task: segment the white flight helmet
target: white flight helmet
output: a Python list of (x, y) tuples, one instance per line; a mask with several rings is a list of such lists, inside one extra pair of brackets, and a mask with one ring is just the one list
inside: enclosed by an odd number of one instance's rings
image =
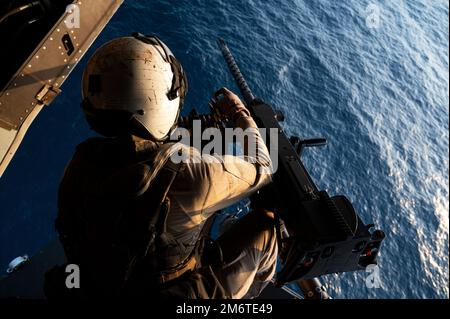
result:
[(155, 36), (146, 36), (136, 33), (129, 37), (123, 37), (107, 43), (97, 50), (89, 61), (83, 76), (83, 86), (82, 90), (83, 100), (82, 107), (86, 115), (87, 120), (93, 129), (105, 136), (117, 136), (125, 134), (132, 134), (140, 137), (158, 142), (166, 140), (172, 131), (176, 127), (188, 88), (187, 79), (182, 67), (168, 47)]

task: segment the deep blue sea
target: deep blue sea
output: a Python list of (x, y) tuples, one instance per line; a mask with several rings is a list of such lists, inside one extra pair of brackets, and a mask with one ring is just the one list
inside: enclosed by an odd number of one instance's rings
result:
[[(252, 0), (150, 0), (140, 1), (126, 0), (124, 5), (106, 28), (88, 54), (107, 40), (136, 31), (157, 34), (171, 47), (183, 64), (191, 82), (186, 111), (194, 107), (206, 112), (207, 102), (214, 91), (224, 85), (237, 90), (215, 43), (219, 35), (227, 40), (256, 95), (284, 111), (287, 119), (284, 125), (288, 132), (304, 137), (323, 136), (328, 137), (329, 145), (323, 149), (308, 150), (304, 157), (305, 164), (320, 188), (326, 189), (332, 194), (346, 194), (353, 202), (366, 223), (374, 222), (388, 234), (380, 258), (381, 289), (368, 289), (365, 284), (367, 273), (326, 276), (324, 280), (333, 298), (449, 298), (449, 75), (449, 3), (445, 0), (372, 1)], [(81, 74), (86, 62), (85, 58), (64, 85), (62, 95), (39, 116), (5, 175), (0, 181), (0, 272), (16, 256), (27, 253), (31, 255), (55, 237), (53, 222), (56, 212), (57, 188), (66, 164), (70, 159), (77, 144), (94, 134), (87, 127), (79, 107)]]

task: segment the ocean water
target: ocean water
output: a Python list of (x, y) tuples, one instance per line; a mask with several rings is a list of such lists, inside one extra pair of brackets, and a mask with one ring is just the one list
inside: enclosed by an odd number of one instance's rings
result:
[[(324, 149), (307, 150), (303, 160), (319, 187), (333, 194), (347, 194), (366, 223), (373, 222), (388, 234), (379, 259), (381, 288), (369, 289), (365, 284), (367, 272), (327, 276), (323, 280), (334, 298), (449, 298), (449, 265), (448, 252), (449, 228), (449, 58), (448, 28), (449, 6), (446, 0), (371, 1), (295, 0), (288, 1), (160, 0), (131, 1), (127, 0), (87, 55), (107, 40), (136, 31), (157, 34), (171, 47), (186, 69), (191, 84), (185, 112), (194, 107), (206, 112), (206, 103), (214, 91), (222, 86), (237, 90), (214, 41), (219, 35), (227, 40), (255, 94), (283, 111), (287, 118), (284, 124), (287, 132), (305, 137), (326, 136), (330, 144)], [(79, 107), (81, 74), (86, 62), (86, 57), (63, 86), (64, 93), (39, 116), (5, 175), (0, 181), (0, 272), (12, 258), (25, 253), (32, 254), (55, 237), (53, 222), (56, 212), (57, 189), (65, 165), (70, 159), (76, 145), (93, 134), (86, 125)]]

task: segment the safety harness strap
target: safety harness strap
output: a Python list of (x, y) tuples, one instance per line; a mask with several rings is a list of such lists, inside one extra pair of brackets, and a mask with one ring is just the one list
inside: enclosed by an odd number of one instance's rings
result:
[[(142, 276), (147, 277), (140, 270), (147, 272), (157, 273), (158, 267), (158, 259), (156, 255), (157, 251), (157, 242), (161, 235), (166, 232), (166, 221), (168, 213), (170, 209), (170, 203), (167, 197), (169, 191), (171, 187), (182, 167), (182, 164), (176, 164), (169, 160), (161, 169), (154, 182), (154, 186), (150, 186), (148, 190), (138, 199), (138, 211), (144, 214), (143, 223), (146, 227), (145, 234), (140, 246), (136, 251), (130, 262), (126, 273), (124, 282), (125, 286), (133, 285), (133, 277), (138, 277)], [(157, 203), (156, 209), (152, 213), (148, 203)], [(172, 279), (173, 275), (166, 278), (162, 278), (162, 282)], [(187, 264), (191, 267), (192, 263), (188, 260)], [(178, 268), (175, 272), (179, 272)]]

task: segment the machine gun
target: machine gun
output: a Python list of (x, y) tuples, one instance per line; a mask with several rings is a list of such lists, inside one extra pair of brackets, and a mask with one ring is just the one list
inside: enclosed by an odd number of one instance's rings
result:
[[(276, 277), (275, 285), (281, 287), (288, 283), (296, 282), (307, 297), (323, 298), (324, 294), (317, 277), (328, 274), (364, 270), (367, 266), (376, 264), (380, 247), (385, 235), (382, 230), (372, 230), (375, 225), (365, 225), (347, 198), (343, 196), (330, 197), (326, 191), (320, 191), (314, 183), (301, 160), (302, 153), (306, 148), (327, 145), (326, 139), (321, 138), (304, 140), (298, 137), (288, 137), (279, 124), (285, 119), (282, 113), (260, 99), (256, 98), (250, 89), (224, 39), (219, 39), (218, 44), (244, 99), (245, 103), (253, 118), (260, 128), (274, 128), (278, 130), (278, 168), (273, 177), (273, 183), (260, 191), (252, 200), (256, 205), (272, 210), (277, 214), (284, 225), (284, 231), (278, 230), (279, 245), (281, 249), (281, 267)], [(190, 116), (181, 120), (180, 124), (186, 127), (194, 120), (200, 120), (206, 127), (218, 127), (215, 115), (200, 115), (194, 112)], [(266, 143), (269, 148), (272, 141), (267, 136)]]

